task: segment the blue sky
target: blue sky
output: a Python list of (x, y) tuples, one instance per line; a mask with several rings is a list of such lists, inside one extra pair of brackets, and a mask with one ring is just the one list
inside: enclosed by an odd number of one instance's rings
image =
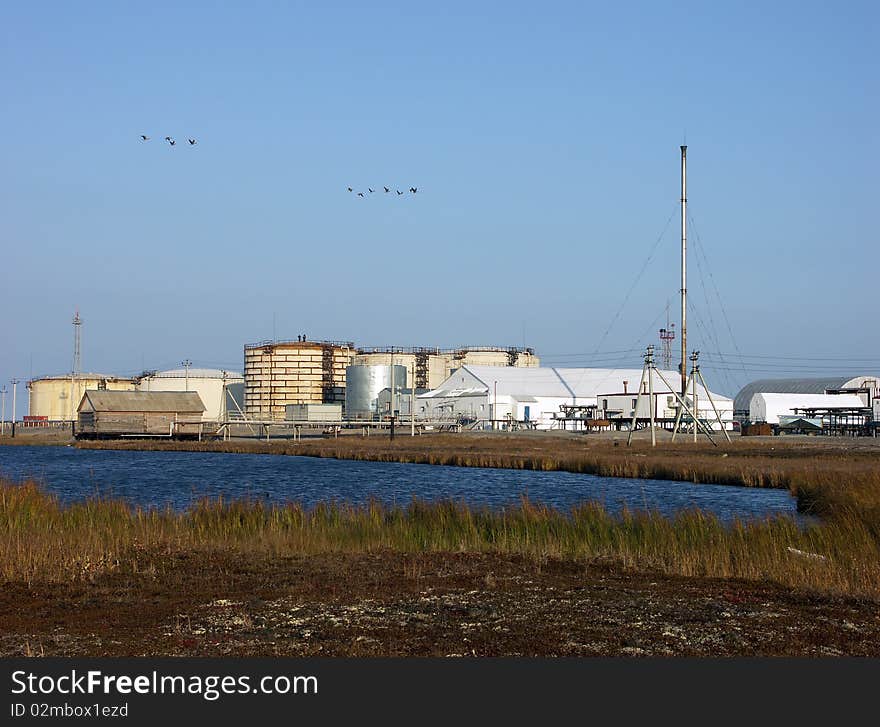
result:
[[(745, 381), (763, 376), (878, 371), (880, 360), (876, 329), (878, 156), (878, 6), (873, 3), (691, 3), (239, 3), (57, 3), (5, 4), (0, 51), (4, 112), (0, 117), (0, 228), (3, 238), (1, 381), (71, 370), (73, 309), (82, 311), (84, 369), (129, 374), (192, 359), (196, 365), (241, 368), (243, 344), (277, 336), (352, 340), (361, 345), (531, 345), (550, 365), (639, 364), (638, 348), (655, 341), (668, 299), (677, 322), (679, 277), (679, 145), (687, 139), (691, 234), (691, 342), (707, 354), (704, 369), (712, 386), (731, 395)], [(416, 196), (365, 192), (383, 186), (420, 189)]]

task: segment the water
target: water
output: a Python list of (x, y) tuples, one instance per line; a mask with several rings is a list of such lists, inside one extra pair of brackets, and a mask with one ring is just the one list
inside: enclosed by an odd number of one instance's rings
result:
[(258, 498), (275, 504), (295, 500), (308, 506), (320, 501), (363, 503), (372, 498), (391, 504), (407, 505), (414, 496), (426, 500), (452, 499), (477, 506), (499, 507), (519, 502), (521, 496), (564, 510), (588, 500), (600, 500), (612, 512), (619, 512), (625, 503), (631, 509), (656, 509), (668, 517), (683, 509), (696, 507), (713, 513), (724, 521), (756, 519), (778, 515), (797, 516), (795, 501), (787, 491), (668, 481), (615, 478), (569, 473), (354, 461), (285, 456), (213, 453), (82, 450), (71, 447), (15, 447), (0, 447), (0, 474), (15, 480), (34, 478), (67, 503), (95, 495), (113, 496), (144, 507), (169, 505), (183, 511), (200, 497)]

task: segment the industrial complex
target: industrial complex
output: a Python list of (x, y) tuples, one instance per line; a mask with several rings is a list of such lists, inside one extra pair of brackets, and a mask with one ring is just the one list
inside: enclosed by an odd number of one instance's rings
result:
[[(79, 436), (229, 436), (232, 425), (247, 425), (252, 435), (290, 428), (388, 426), (392, 420), (424, 429), (515, 430), (524, 429), (582, 432), (637, 429), (652, 425), (670, 430), (695, 418), (702, 430), (774, 433), (877, 435), (880, 418), (880, 376), (870, 374), (817, 378), (759, 379), (748, 384), (732, 399), (707, 389), (701, 377), (678, 390), (680, 371), (650, 367), (651, 346), (645, 369), (544, 367), (532, 347), (470, 347), (449, 348), (360, 347), (351, 341), (309, 340), (303, 335), (291, 341), (267, 341), (243, 346), (243, 372), (194, 367), (188, 359), (177, 369), (145, 371), (134, 377), (78, 372), (28, 380), (29, 408), (19, 427), (72, 426)], [(77, 313), (75, 324), (75, 365), (79, 360), (79, 332), (82, 322)], [(660, 331), (661, 344), (668, 350), (671, 336), (669, 327)]]
[[(880, 376), (872, 373), (816, 379), (796, 378), (757, 380), (747, 385), (732, 399), (710, 391), (699, 368), (699, 352), (687, 348), (687, 146), (681, 148), (681, 327), (668, 321), (659, 331), (664, 369), (654, 363), (653, 345), (646, 348), (644, 369), (543, 367), (532, 347), (463, 346), (458, 348), (418, 347), (364, 347), (352, 341), (310, 340), (303, 333), (294, 340), (272, 340), (243, 345), (243, 372), (197, 368), (187, 358), (177, 370), (145, 371), (133, 378), (80, 372), (80, 312), (74, 316), (74, 364), (70, 373), (29, 380), (29, 412), (21, 424), (32, 427), (70, 424), (83, 435), (174, 436), (190, 435), (229, 436), (233, 425), (244, 425), (254, 434), (284, 427), (331, 427), (335, 433), (345, 427), (391, 426), (406, 417), (412, 428), (436, 428), (503, 430), (532, 429), (582, 432), (650, 428), (653, 442), (655, 429), (702, 431), (711, 439), (713, 432), (740, 429), (743, 433), (877, 435), (880, 418)], [(679, 337), (681, 366), (672, 371), (672, 342)], [(13, 383), (13, 423), (15, 419), (15, 379)]]

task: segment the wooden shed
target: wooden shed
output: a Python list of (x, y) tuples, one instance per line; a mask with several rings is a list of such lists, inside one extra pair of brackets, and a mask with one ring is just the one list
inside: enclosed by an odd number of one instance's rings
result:
[(158, 392), (86, 390), (78, 407), (78, 426), (77, 436), (88, 438), (128, 436), (196, 436), (200, 434), (202, 418), (205, 407), (197, 392)]

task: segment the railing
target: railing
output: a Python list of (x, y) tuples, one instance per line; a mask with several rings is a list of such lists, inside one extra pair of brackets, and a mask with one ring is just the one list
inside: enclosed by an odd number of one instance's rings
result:
[(291, 340), (270, 340), (272, 339), (244, 345), (245, 350), (249, 350), (267, 347), (280, 346), (295, 344), (309, 344), (321, 346), (331, 346), (339, 348), (344, 348), (355, 349), (354, 342), (348, 341), (318, 340), (305, 340), (301, 341)]

